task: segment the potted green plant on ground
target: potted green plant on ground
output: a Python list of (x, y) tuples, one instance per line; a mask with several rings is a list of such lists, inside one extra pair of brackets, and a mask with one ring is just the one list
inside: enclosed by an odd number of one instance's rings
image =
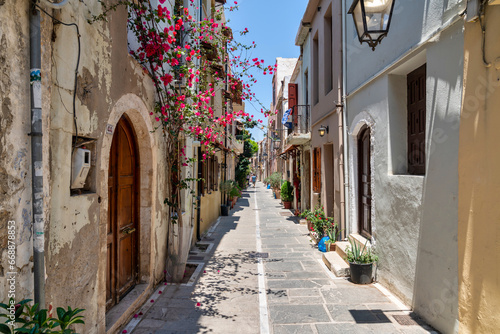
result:
[(239, 187), (236, 183), (233, 183), (233, 186), (230, 191), (229, 196), (232, 201), (231, 206), (232, 209), (236, 203), (237, 199), (241, 196), (241, 191)]
[(275, 172), (270, 175), (269, 179), (271, 187), (275, 196), (275, 198), (279, 199), (280, 197), (280, 191), (282, 180), (282, 176), (279, 172)]
[[(229, 180), (227, 180), (220, 183), (220, 190), (223, 194), (224, 195), (228, 195), (229, 197), (229, 194), (233, 186), (233, 181)], [(221, 205), (221, 215), (223, 216), (227, 216), (229, 215), (229, 211), (230, 205), (229, 205), (226, 203), (222, 204)]]
[(350, 238), (349, 239), (350, 246), (347, 247), (346, 252), (346, 258), (349, 263), (350, 267), (350, 271), (351, 279), (354, 283), (359, 284), (368, 284), (372, 282), (373, 267), (373, 263), (378, 261), (378, 256), (372, 251), (371, 247), (367, 247), (368, 239), (362, 248), (358, 245), (354, 239)]
[(325, 242), (326, 247), (326, 251), (335, 251), (336, 249), (336, 241), (337, 241), (341, 231), (339, 228), (338, 224), (335, 222), (333, 218), (327, 218), (328, 224), (326, 228), (326, 236), (330, 239)]
[(304, 210), (299, 216), (302, 218), (306, 219), (307, 225), (307, 230), (310, 231), (314, 230), (314, 228), (311, 217), (312, 215), (312, 211), (308, 209)]
[(293, 199), (293, 188), (292, 184), (288, 181), (286, 181), (282, 184), (281, 189), (281, 197), (285, 209), (290, 209), (291, 207), (291, 203)]

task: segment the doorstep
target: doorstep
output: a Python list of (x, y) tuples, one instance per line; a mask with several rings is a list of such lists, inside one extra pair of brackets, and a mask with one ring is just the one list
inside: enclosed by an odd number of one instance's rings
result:
[(346, 263), (337, 252), (325, 252), (322, 256), (323, 261), (328, 268), (338, 277), (349, 277), (350, 273), (349, 264)]

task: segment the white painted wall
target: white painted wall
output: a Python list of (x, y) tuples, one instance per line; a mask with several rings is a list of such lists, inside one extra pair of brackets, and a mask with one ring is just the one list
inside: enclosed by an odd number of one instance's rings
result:
[[(466, 0), (396, 0), (390, 30), (387, 37), (383, 39), (381, 44), (374, 51), (365, 43), (360, 45), (351, 14), (346, 19), (346, 52), (348, 71), (346, 92), (350, 93), (363, 83), (399, 58), (407, 52), (424, 41), (436, 31), (442, 28), (448, 21), (464, 11), (466, 4)], [(347, 9), (351, 6), (352, 0), (345, 0)]]

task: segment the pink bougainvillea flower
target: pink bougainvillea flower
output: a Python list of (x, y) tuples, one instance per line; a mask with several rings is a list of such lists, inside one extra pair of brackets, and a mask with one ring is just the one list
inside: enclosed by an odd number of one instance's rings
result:
[(129, 332), (127, 330), (123, 330), (122, 333), (124, 334)]
[(134, 318), (138, 318), (139, 315), (138, 314), (134, 314), (133, 318), (134, 316)]
[(198, 302), (196, 305), (197, 307), (201, 306), (201, 303)]
[(153, 303), (154, 303), (154, 299), (151, 299), (150, 302)]

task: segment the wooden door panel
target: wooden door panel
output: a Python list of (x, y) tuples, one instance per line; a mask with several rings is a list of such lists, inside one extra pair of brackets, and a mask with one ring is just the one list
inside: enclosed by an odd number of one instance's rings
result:
[(136, 283), (138, 275), (138, 248), (137, 244), (138, 240), (137, 221), (138, 217), (137, 198), (137, 187), (138, 163), (136, 157), (136, 149), (135, 138), (131, 127), (126, 119), (122, 118), (117, 125), (111, 146), (110, 163), (108, 182), (109, 217), (107, 231), (108, 235), (107, 280), (107, 309), (117, 303)]
[(119, 242), (119, 272), (118, 279), (119, 295), (121, 295), (125, 292), (132, 286), (134, 279), (134, 270), (133, 266), (134, 262), (133, 260), (134, 254), (133, 238), (131, 234), (119, 233), (121, 234)]

